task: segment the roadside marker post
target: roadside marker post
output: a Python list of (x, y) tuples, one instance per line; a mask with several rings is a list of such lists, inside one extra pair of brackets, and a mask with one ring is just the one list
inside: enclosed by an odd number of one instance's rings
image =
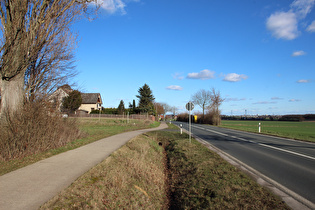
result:
[(189, 141), (191, 144), (191, 112), (194, 108), (194, 104), (190, 101), (186, 104), (186, 108), (189, 112)]
[(261, 132), (261, 123), (259, 123), (259, 127), (258, 130), (260, 134)]
[(180, 133), (182, 136), (182, 124), (180, 124)]

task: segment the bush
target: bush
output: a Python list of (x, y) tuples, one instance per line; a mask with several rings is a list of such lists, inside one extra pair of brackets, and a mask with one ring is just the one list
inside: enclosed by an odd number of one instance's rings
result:
[(77, 90), (73, 90), (68, 96), (63, 99), (62, 107), (63, 111), (66, 111), (72, 113), (76, 110), (81, 106), (82, 100), (81, 93)]
[[(212, 111), (208, 111), (204, 116), (204, 119), (202, 119), (202, 114), (197, 114), (197, 122), (194, 121), (194, 115), (191, 115), (191, 122), (199, 123), (201, 124), (205, 124), (216, 125), (217, 126), (221, 124), (221, 118), (220, 114), (214, 114), (216, 113)], [(177, 121), (186, 122), (190, 121), (189, 120), (189, 114), (187, 113), (183, 113), (185, 114), (179, 114), (177, 117)]]
[(0, 123), (0, 160), (9, 160), (24, 157), (28, 155), (34, 154), (58, 147), (63, 146), (72, 141), (80, 136), (80, 132), (74, 119), (63, 119), (59, 113), (53, 113), (49, 107), (49, 103), (42, 102), (26, 103), (23, 108), (18, 112), (11, 116), (6, 116), (6, 119), (2, 119)]

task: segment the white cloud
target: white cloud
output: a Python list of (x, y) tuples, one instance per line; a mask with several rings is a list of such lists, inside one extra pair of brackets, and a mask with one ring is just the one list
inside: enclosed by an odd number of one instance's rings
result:
[(166, 87), (166, 89), (171, 90), (179, 90), (179, 91), (183, 89), (181, 86), (173, 85)]
[(181, 73), (174, 73), (176, 74), (172, 75), (174, 79), (181, 80), (185, 79), (184, 78), (184, 75), (183, 77)]
[(297, 28), (297, 21), (295, 13), (291, 12), (278, 12), (276, 13), (271, 15), (267, 20), (267, 21), (266, 25), (268, 30), (271, 31), (273, 36), (279, 39), (281, 38), (283, 39), (292, 40), (296, 38), (299, 34), (299, 32)]
[[(300, 33), (298, 30), (298, 21), (299, 21), (305, 18), (311, 11), (315, 3), (315, 0), (295, 0), (290, 5), (291, 9), (289, 11), (285, 12), (276, 12), (270, 16), (267, 20), (266, 25), (268, 30), (271, 31), (273, 36), (279, 39), (293, 40), (293, 39), (297, 38)], [(306, 29), (311, 32), (315, 31), (315, 24), (314, 22), (314, 26), (313, 23)]]
[(284, 98), (276, 97), (272, 97), (271, 100), (282, 100)]
[(300, 102), (302, 100), (298, 99), (290, 99), (289, 102)]
[[(119, 12), (124, 15), (126, 13), (125, 9), (126, 5), (122, 0), (97, 0), (96, 4), (100, 5), (101, 8), (107, 12), (105, 13), (111, 14), (115, 14), (113, 13)], [(93, 1), (92, 4), (95, 4)]]
[(237, 101), (244, 101), (247, 99), (245, 98), (227, 98), (226, 97), (225, 102), (227, 102), (234, 101), (232, 102)]
[(302, 49), (301, 51), (297, 51), (293, 52), (291, 56), (295, 57), (305, 55), (306, 54)]
[(233, 82), (237, 82), (243, 80), (245, 80), (249, 77), (243, 74), (240, 75), (235, 73), (230, 73), (226, 75), (225, 76), (223, 80), (224, 81)]
[(200, 79), (202, 80), (213, 79), (214, 77), (215, 72), (213, 71), (211, 71), (207, 69), (203, 70), (198, 73), (188, 73), (187, 78), (190, 79)]
[(306, 15), (310, 13), (315, 3), (315, 0), (294, 0), (292, 4), (290, 5), (291, 7), (294, 11), (299, 17), (304, 19), (306, 16)]
[(306, 30), (310, 32), (315, 32), (315, 19), (308, 27)]
[(277, 102), (263, 101), (259, 101), (254, 103), (252, 104), (276, 104)]
[(297, 83), (310, 83), (312, 81), (310, 80), (300, 79), (302, 80), (298, 80)]
[(97, 4), (99, 4), (103, 10), (104, 9), (108, 14), (121, 13), (123, 15), (127, 14), (126, 13), (125, 6), (126, 8), (126, 2), (140, 2), (140, 0), (97, 0)]

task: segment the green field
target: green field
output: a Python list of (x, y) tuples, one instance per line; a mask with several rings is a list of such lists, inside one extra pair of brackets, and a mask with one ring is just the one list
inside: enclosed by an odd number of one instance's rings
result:
[[(59, 148), (53, 149), (37, 154), (30, 155), (23, 158), (17, 158), (13, 160), (8, 161), (0, 160), (0, 176), (4, 174), (44, 159), (60, 153), (68, 151), (93, 142), (98, 140), (104, 138), (121, 133), (136, 130), (157, 127), (161, 124), (160, 123), (147, 120), (130, 120), (127, 124), (127, 121), (122, 119), (112, 119), (100, 118), (102, 119), (94, 118), (76, 118), (77, 122), (80, 129), (82, 133), (82, 137), (71, 142), (66, 145)], [(70, 118), (66, 120), (75, 120)]]
[(298, 122), (276, 121), (251, 121), (235, 120), (237, 121), (231, 120), (222, 120), (222, 123), (220, 127), (222, 127), (245, 131), (258, 133), (259, 122), (261, 125), (261, 133), (266, 134), (296, 139), (315, 142), (315, 122)]

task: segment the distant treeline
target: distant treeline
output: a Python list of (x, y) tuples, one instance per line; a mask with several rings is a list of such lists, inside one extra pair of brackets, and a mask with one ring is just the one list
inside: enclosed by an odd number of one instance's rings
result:
[(259, 120), (278, 121), (315, 121), (315, 114), (306, 114), (304, 115), (264, 115), (246, 116), (232, 116), (222, 115), (221, 118), (223, 120)]

